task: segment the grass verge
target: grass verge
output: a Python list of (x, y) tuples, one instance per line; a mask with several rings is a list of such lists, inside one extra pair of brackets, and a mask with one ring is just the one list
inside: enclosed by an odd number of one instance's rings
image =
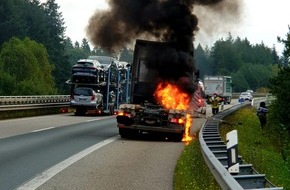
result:
[(177, 190), (221, 190), (221, 189), (215, 179), (211, 173), (204, 160), (201, 151), (200, 144), (198, 138), (196, 138), (188, 144), (184, 149), (178, 161), (175, 169), (174, 180), (174, 189)]
[(277, 186), (282, 187), (285, 189), (290, 189), (290, 163), (284, 160), (281, 152), (282, 148), (281, 146), (279, 132), (274, 130), (269, 126), (262, 130), (260, 127), (260, 124), (256, 115), (256, 109), (250, 106), (243, 108), (228, 116), (224, 118), (228, 123), (220, 125), (220, 135), (225, 142), (226, 137), (226, 133), (232, 130), (237, 130), (238, 134), (238, 148), (239, 154), (246, 163), (251, 163), (256, 170), (260, 173), (266, 174), (266, 178), (268, 179)]
[[(284, 160), (281, 152), (282, 146), (279, 140), (279, 133), (271, 128), (267, 128), (263, 130), (260, 129), (260, 125), (256, 114), (256, 110), (250, 106), (241, 109), (223, 119), (227, 121), (225, 124), (220, 125), (220, 134), (225, 142), (226, 133), (235, 129), (238, 131), (238, 149), (239, 153), (246, 162), (253, 164), (253, 167), (260, 173), (266, 174), (266, 178), (268, 179), (277, 186), (282, 187), (286, 190), (290, 190), (290, 163)], [(208, 168), (203, 158), (198, 138), (196, 138), (185, 147), (176, 165), (174, 176), (174, 190), (217, 190), (221, 189)]]

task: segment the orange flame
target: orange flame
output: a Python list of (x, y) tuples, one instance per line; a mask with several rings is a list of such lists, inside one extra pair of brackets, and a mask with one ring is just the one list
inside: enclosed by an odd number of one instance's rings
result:
[(159, 83), (155, 92), (155, 96), (160, 104), (165, 108), (168, 109), (172, 109), (187, 110), (189, 106), (190, 99), (188, 95), (185, 93), (179, 90), (177, 86), (169, 83)]
[[(168, 83), (169, 82), (162, 82), (164, 83), (159, 83), (155, 92), (155, 96), (157, 100), (164, 108), (169, 109), (188, 110), (189, 108), (190, 100), (190, 96), (187, 94), (181, 91), (176, 85)], [(192, 140), (192, 137), (190, 137), (190, 128), (192, 124), (192, 119), (188, 113), (186, 116), (186, 122), (185, 135), (182, 140), (183, 141), (188, 141)]]

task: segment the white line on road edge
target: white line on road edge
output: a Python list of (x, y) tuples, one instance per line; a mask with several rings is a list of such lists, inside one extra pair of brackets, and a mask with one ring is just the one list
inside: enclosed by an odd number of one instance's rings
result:
[(37, 176), (21, 186), (16, 189), (18, 190), (34, 190), (46, 182), (60, 172), (79, 160), (93, 152), (98, 149), (120, 138), (119, 136), (114, 136), (90, 147), (78, 153), (63, 161), (47, 170)]

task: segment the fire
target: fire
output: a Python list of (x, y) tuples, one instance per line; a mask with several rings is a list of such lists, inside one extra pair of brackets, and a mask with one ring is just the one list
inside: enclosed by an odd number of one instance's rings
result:
[(187, 110), (189, 106), (190, 98), (187, 94), (178, 89), (179, 88), (175, 85), (168, 83), (159, 83), (155, 92), (155, 96), (160, 104), (167, 109), (172, 109)]
[[(187, 94), (183, 92), (175, 85), (167, 82), (162, 82), (164, 83), (159, 83), (157, 87), (155, 92), (155, 96), (157, 100), (164, 108), (169, 109), (188, 110), (190, 102), (190, 96)], [(182, 140), (183, 141), (188, 141), (192, 140), (192, 137), (190, 137), (190, 128), (192, 124), (192, 119), (189, 114), (187, 114), (186, 119), (186, 124), (185, 135)]]
[(185, 135), (182, 140), (183, 141), (187, 142), (192, 140), (192, 137), (190, 135), (190, 128), (192, 125), (192, 119), (190, 115), (191, 114), (187, 114), (186, 118), (187, 118), (186, 122), (186, 126)]

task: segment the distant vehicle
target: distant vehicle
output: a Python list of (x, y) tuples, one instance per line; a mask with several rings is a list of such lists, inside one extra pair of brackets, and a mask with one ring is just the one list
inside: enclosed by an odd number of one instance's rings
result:
[(253, 96), (253, 90), (248, 90), (245, 92), (248, 92), (252, 94)]
[(242, 100), (247, 100), (252, 101), (253, 97), (251, 93), (247, 92), (242, 92), (240, 96), (239, 95), (239, 100), (244, 99)]
[(207, 98), (212, 97), (214, 93), (218, 93), (216, 94), (221, 98), (225, 105), (227, 103), (229, 104), (231, 103), (232, 95), (232, 89), (233, 83), (232, 85), (232, 80), (231, 76), (205, 76), (204, 78), (204, 82), (205, 94)]
[(76, 87), (73, 91), (72, 95), (71, 96), (70, 106), (73, 108), (77, 109), (76, 110), (75, 114), (78, 115), (84, 115), (87, 111), (92, 110), (100, 110), (102, 109), (103, 99), (103, 95), (100, 93), (95, 92), (92, 88), (84, 87)]

